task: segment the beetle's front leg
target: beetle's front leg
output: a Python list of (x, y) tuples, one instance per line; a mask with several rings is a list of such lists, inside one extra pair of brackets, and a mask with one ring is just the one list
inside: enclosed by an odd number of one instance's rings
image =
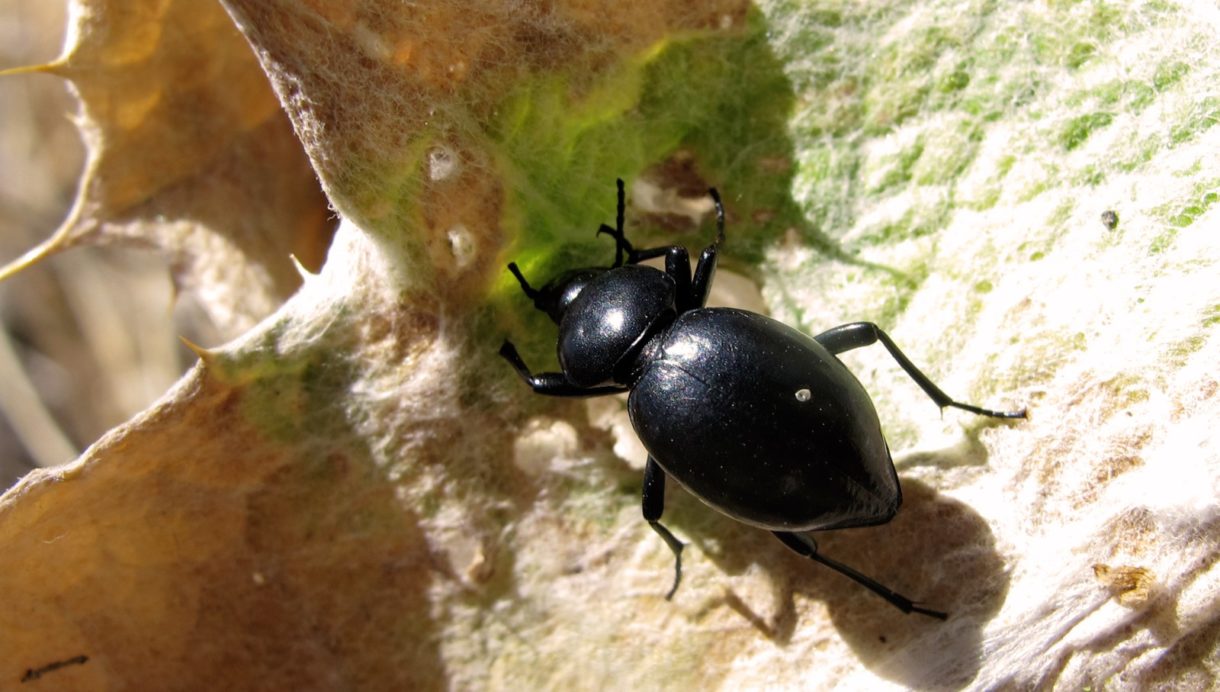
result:
[(619, 394), (629, 390), (625, 387), (615, 386), (581, 387), (573, 384), (560, 372), (531, 373), (514, 346), (510, 341), (505, 340), (499, 350), (499, 354), (511, 364), (520, 376), (536, 393), (551, 396), (572, 398), (601, 396)]
[(678, 302), (677, 306), (679, 314), (697, 308), (704, 307), (715, 272), (719, 247), (725, 240), (724, 226), (725, 220), (724, 209), (718, 192), (713, 187), (708, 191), (714, 201), (717, 214), (717, 236), (713, 243), (703, 250), (692, 276), (689, 254), (683, 246), (672, 246), (633, 251), (630, 255), (629, 265), (645, 260), (664, 255), (666, 259), (666, 273), (675, 280)]
[(530, 286), (527, 280), (524, 276), (515, 262), (509, 262), (507, 267), (517, 280), (524, 294), (530, 299), (536, 301), (539, 297), (539, 291)]
[(709, 188), (709, 194), (714, 201), (717, 214), (717, 236), (713, 243), (704, 249), (696, 266), (692, 283), (690, 301), (693, 308), (700, 308), (705, 306), (715, 272), (719, 247), (725, 240), (725, 215), (724, 208), (716, 188)]
[(672, 245), (631, 251), (628, 264), (637, 264), (643, 261), (663, 256), (665, 260), (665, 272), (674, 280), (679, 312), (687, 311), (691, 295), (691, 268), (689, 254), (684, 246)]

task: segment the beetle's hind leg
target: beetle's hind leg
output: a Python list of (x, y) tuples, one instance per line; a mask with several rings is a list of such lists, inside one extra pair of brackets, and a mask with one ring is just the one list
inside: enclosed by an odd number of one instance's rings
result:
[(681, 579), (681, 555), (684, 545), (663, 525), (658, 523), (664, 511), (665, 473), (650, 455), (645, 468), (642, 498), (642, 511), (651, 528), (659, 534), (673, 552), (675, 559), (675, 575), (673, 584), (665, 598), (670, 601), (678, 589)]
[(787, 532), (773, 532), (776, 537), (788, 547), (799, 554), (828, 567), (850, 578), (878, 595), (905, 613), (917, 613), (942, 620), (948, 617), (946, 613), (921, 607), (906, 597), (897, 593), (873, 579), (844, 564), (821, 555), (815, 540), (807, 535)]
[(953, 407), (980, 415), (997, 418), (1027, 418), (1027, 413), (1025, 409), (1017, 411), (995, 411), (955, 401), (946, 394), (913, 364), (885, 332), (871, 322), (857, 322), (836, 327), (813, 337), (817, 341), (834, 355), (850, 350), (870, 345), (880, 341), (900, 366), (940, 408)]

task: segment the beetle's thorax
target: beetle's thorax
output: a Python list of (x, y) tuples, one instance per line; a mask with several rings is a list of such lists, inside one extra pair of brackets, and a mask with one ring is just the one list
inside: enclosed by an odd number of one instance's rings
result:
[(625, 383), (623, 378), (629, 378), (640, 353), (656, 333), (664, 330), (675, 317), (676, 286), (672, 278), (663, 272), (649, 267), (628, 265), (604, 272), (588, 282), (564, 312), (559, 329), (558, 357), (564, 373), (569, 381), (579, 386), (595, 386), (612, 381)]
[(557, 325), (561, 323), (563, 315), (571, 306), (584, 288), (595, 278), (609, 270), (601, 268), (585, 268), (565, 272), (549, 282), (538, 291), (534, 300), (535, 306), (540, 310), (548, 314)]

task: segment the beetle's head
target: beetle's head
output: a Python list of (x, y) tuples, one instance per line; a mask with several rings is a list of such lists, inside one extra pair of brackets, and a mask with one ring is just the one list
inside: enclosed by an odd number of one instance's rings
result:
[(609, 270), (601, 270), (587, 280), (561, 313), (558, 349), (559, 362), (567, 379), (578, 386), (590, 387), (613, 381), (626, 385), (627, 370), (648, 338), (673, 319), (675, 315), (676, 286), (672, 278), (662, 271), (647, 266), (627, 265)]
[(532, 297), (536, 308), (548, 314), (556, 324), (560, 324), (564, 314), (589, 282), (609, 270), (601, 268), (582, 268), (563, 272), (536, 291)]

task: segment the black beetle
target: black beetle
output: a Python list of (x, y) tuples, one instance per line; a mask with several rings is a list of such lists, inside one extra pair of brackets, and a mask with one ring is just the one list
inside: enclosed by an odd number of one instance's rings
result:
[[(645, 466), (642, 500), (643, 516), (675, 554), (675, 582), (666, 597), (671, 598), (680, 584), (682, 543), (660, 522), (667, 474), (705, 503), (736, 520), (772, 531), (786, 546), (853, 579), (903, 611), (945, 619), (946, 613), (924, 608), (848, 566), (819, 554), (816, 542), (802, 532), (883, 524), (893, 518), (901, 503), (900, 484), (874, 407), (864, 388), (835, 355), (880, 341), (902, 368), (937, 405), (997, 418), (1024, 418), (1026, 413), (993, 411), (953, 401), (911, 363), (883, 330), (868, 322), (845, 324), (812, 337), (762, 315), (735, 309), (704, 307), (724, 236), (724, 209), (716, 189), (709, 190), (717, 212), (717, 238), (702, 253), (692, 275), (688, 252), (680, 245), (637, 250), (624, 237), (624, 187), (619, 179), (617, 228), (599, 227), (617, 240), (613, 265), (566, 271), (539, 290), (531, 287), (514, 262), (508, 265), (527, 296), (559, 325), (558, 356), (562, 371), (533, 374), (507, 339), (498, 351), (536, 393), (567, 398), (629, 393), (628, 410), (633, 426), (650, 455)], [(638, 265), (642, 260), (664, 256), (665, 271)]]

